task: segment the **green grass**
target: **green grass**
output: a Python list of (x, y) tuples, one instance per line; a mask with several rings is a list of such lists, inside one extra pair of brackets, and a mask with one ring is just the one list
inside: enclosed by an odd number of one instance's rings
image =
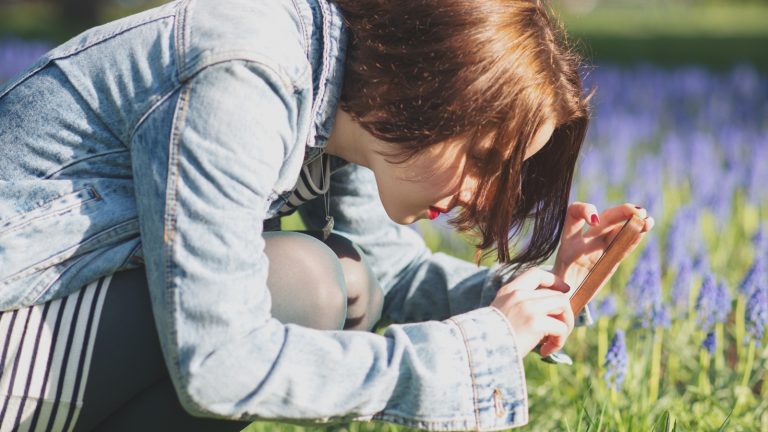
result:
[(680, 4), (666, 4), (668, 5), (624, 7), (600, 7), (588, 13), (580, 14), (563, 10), (559, 12), (569, 31), (579, 34), (598, 36), (607, 36), (643, 39), (662, 36), (671, 37), (693, 37), (698, 36), (731, 38), (739, 36), (748, 37), (768, 37), (768, 5), (742, 4), (699, 6), (688, 6)]
[(646, 61), (669, 66), (694, 63), (716, 68), (725, 68), (736, 63), (750, 62), (763, 70), (768, 70), (768, 56), (765, 51), (768, 44), (768, 4), (722, 4), (707, 6), (672, 5), (664, 5), (625, 7), (601, 7), (584, 14), (558, 12), (569, 34), (578, 41), (579, 50), (593, 62), (612, 62), (626, 64)]

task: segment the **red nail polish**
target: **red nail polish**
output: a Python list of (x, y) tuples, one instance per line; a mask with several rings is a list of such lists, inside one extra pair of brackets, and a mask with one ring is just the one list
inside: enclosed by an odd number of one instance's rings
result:
[(639, 206), (635, 206), (636, 209), (641, 209), (643, 208)]
[(599, 224), (599, 218), (597, 214), (593, 214), (591, 217), (591, 223), (597, 225), (595, 224)]

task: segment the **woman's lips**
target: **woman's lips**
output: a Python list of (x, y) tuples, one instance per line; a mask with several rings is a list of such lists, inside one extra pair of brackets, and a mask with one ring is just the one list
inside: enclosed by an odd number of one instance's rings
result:
[(440, 213), (445, 213), (447, 212), (443, 209), (431, 206), (430, 206), (428, 210), (428, 216), (430, 220), (434, 220), (438, 217)]

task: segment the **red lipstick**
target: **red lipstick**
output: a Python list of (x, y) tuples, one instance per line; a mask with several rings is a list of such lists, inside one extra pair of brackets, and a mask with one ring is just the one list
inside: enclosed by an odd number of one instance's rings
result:
[(445, 213), (446, 211), (442, 209), (436, 207), (430, 206), (428, 210), (428, 216), (430, 220), (434, 220), (438, 217), (440, 213)]

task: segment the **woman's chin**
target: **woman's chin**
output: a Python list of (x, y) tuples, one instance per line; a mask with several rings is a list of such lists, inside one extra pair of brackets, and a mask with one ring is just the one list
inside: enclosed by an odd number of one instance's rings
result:
[(406, 216), (403, 216), (395, 218), (390, 218), (396, 223), (402, 225), (408, 225), (414, 223), (420, 218), (409, 215)]
[(387, 211), (387, 214), (391, 220), (398, 224), (403, 225), (408, 225), (413, 223), (424, 217), (421, 215), (417, 215), (398, 213), (391, 212)]

